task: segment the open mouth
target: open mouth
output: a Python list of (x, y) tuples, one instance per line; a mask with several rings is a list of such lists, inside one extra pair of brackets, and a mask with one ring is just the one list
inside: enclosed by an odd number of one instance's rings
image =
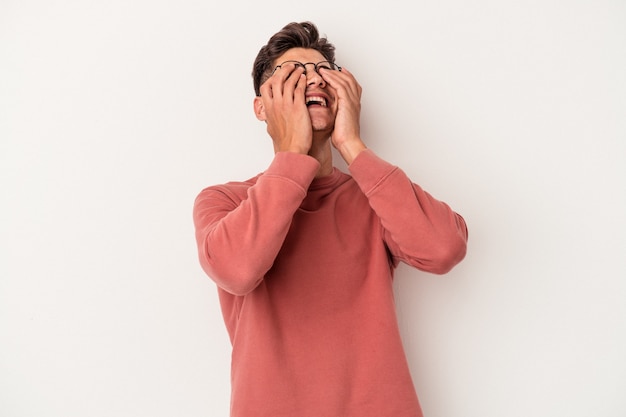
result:
[(311, 97), (306, 97), (306, 105), (307, 107), (316, 106), (327, 107), (327, 103), (325, 98), (318, 96), (309, 96)]

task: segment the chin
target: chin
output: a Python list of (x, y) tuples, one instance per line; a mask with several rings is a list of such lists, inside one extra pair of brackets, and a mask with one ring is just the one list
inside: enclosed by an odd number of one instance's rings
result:
[(329, 136), (333, 129), (333, 126), (330, 126), (326, 124), (322, 125), (317, 125), (313, 124), (312, 129), (315, 134), (320, 134), (324, 133), (328, 135)]
[(331, 121), (325, 119), (315, 118), (311, 118), (312, 129), (315, 131), (326, 131), (331, 132), (334, 126), (334, 123), (330, 122)]

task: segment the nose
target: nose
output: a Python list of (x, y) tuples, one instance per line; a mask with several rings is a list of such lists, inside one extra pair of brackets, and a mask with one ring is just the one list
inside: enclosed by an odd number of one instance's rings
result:
[(306, 72), (307, 86), (318, 86), (323, 89), (326, 85), (326, 82), (322, 77), (316, 70), (313, 64), (306, 67)]

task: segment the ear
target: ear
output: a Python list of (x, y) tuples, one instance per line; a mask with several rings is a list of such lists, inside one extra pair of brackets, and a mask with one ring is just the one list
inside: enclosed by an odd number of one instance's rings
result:
[(262, 99), (262, 98), (258, 96), (254, 98), (253, 107), (254, 105), (254, 112), (257, 119), (261, 121), (266, 121), (265, 111), (264, 106)]

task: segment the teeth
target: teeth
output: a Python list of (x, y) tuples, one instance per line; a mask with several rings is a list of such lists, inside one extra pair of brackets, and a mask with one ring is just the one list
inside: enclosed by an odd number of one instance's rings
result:
[(315, 96), (311, 96), (306, 98), (306, 104), (307, 106), (311, 104), (319, 104), (324, 107), (326, 107), (326, 100), (322, 97)]

